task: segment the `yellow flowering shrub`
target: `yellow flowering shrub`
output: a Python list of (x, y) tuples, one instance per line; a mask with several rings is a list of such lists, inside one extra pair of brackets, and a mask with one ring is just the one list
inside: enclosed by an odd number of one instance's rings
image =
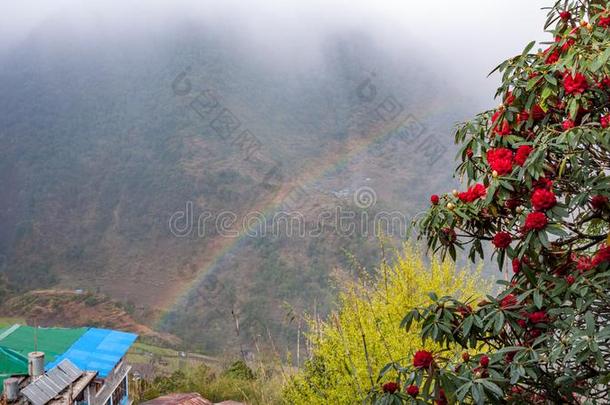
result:
[(415, 307), (420, 307), (431, 303), (428, 293), (433, 292), (440, 296), (450, 295), (463, 300), (473, 298), (477, 301), (491, 289), (491, 285), (481, 277), (480, 271), (458, 270), (453, 262), (442, 262), (434, 259), (428, 264), (415, 249), (408, 247), (390, 264), (382, 263), (369, 281), (348, 281), (339, 297), (338, 311), (330, 315), (326, 321), (310, 320), (308, 338), (311, 343), (312, 355), (299, 372), (289, 378), (283, 390), (283, 400), (290, 404), (352, 404), (363, 401), (373, 385), (378, 385), (377, 372), (386, 364), (405, 358), (411, 358), (415, 351), (422, 348), (438, 352), (438, 347), (430, 343), (422, 345), (419, 329), (413, 327), (409, 333), (399, 327), (405, 313)]

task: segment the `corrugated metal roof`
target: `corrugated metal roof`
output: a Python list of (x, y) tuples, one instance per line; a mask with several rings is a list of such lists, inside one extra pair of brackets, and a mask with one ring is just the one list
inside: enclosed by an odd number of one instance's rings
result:
[(137, 338), (136, 334), (111, 330), (94, 328), (90, 328), (64, 353), (58, 357), (56, 361), (46, 367), (52, 367), (58, 362), (64, 359), (68, 359), (82, 370), (97, 371), (99, 376), (103, 378), (107, 377), (125, 354)]
[(35, 405), (44, 405), (63, 391), (84, 373), (68, 360), (64, 358), (58, 365), (42, 376), (24, 388), (21, 392)]

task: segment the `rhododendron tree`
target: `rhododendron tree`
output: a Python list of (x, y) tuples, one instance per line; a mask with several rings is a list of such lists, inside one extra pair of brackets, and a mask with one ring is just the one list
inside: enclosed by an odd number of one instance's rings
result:
[[(418, 221), (419, 236), (426, 240), (428, 248), (456, 258), (457, 250), (463, 250), (473, 262), (490, 252), (503, 274), (499, 293), (477, 303), (432, 295), (433, 304), (408, 312), (401, 325), (408, 329), (418, 325), (424, 342), (432, 341), (445, 347), (462, 346), (464, 355), (449, 351), (403, 353), (405, 359), (387, 365), (380, 373), (379, 386), (370, 395), (378, 403), (478, 403), (590, 404), (609, 403), (610, 363), (610, 203), (610, 86), (610, 4), (598, 1), (560, 1), (550, 8), (546, 27), (553, 39), (536, 53), (532, 42), (521, 53), (498, 66), (503, 81), (497, 93), (503, 104), (457, 127), (456, 142), (461, 146), (456, 174), (466, 182), (465, 190), (437, 196), (426, 215)], [(389, 394), (379, 388), (391, 377), (401, 388)]]

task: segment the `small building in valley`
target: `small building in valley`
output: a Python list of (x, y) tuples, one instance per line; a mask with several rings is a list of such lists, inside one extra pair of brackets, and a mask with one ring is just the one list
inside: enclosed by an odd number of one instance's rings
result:
[(125, 355), (137, 338), (135, 334), (106, 329), (92, 328), (37, 328), (21, 325), (14, 325), (9, 328), (0, 331), (0, 378), (3, 400), (10, 404), (58, 405), (129, 405), (129, 379), (130, 367), (125, 360)]
[(159, 397), (155, 399), (143, 403), (140, 405), (246, 405), (246, 404), (239, 402), (229, 400), (217, 403), (214, 403), (204, 398), (198, 393), (174, 393)]

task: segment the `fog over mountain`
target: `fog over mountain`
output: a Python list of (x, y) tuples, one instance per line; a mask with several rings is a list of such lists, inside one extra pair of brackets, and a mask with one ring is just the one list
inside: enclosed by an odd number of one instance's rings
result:
[[(294, 340), (295, 330), (286, 317), (292, 311), (327, 311), (334, 305), (334, 278), (353, 274), (355, 267), (371, 268), (378, 260), (378, 242), (372, 233), (341, 231), (327, 222), (316, 232), (303, 236), (274, 231), (253, 236), (240, 226), (253, 213), (261, 213), (266, 221), (286, 207), (299, 212), (310, 230), (320, 226), (320, 214), (336, 212), (337, 207), (355, 214), (357, 226), (370, 223), (376, 213), (399, 212), (409, 219), (426, 206), (431, 190), (441, 192), (457, 185), (446, 169), (454, 164), (453, 125), (492, 105), (495, 80), (484, 77), (506, 55), (520, 52), (528, 40), (545, 37), (536, 29), (543, 13), (533, 1), (419, 2), (236, 2), (187, 1), (81, 2), (66, 0), (53, 2), (29, 1), (6, 4), (0, 19), (0, 235), (2, 282), (11, 295), (38, 288), (84, 289), (103, 293), (126, 305), (139, 321), (181, 337), (186, 346), (217, 353), (239, 341), (249, 347), (257, 336), (270, 334), (283, 344)], [(233, 316), (238, 316), (244, 331), (238, 339), (232, 332)], [(406, 236), (399, 232), (388, 237), (398, 244)], [(364, 189), (372, 200), (358, 200), (356, 194)]]

